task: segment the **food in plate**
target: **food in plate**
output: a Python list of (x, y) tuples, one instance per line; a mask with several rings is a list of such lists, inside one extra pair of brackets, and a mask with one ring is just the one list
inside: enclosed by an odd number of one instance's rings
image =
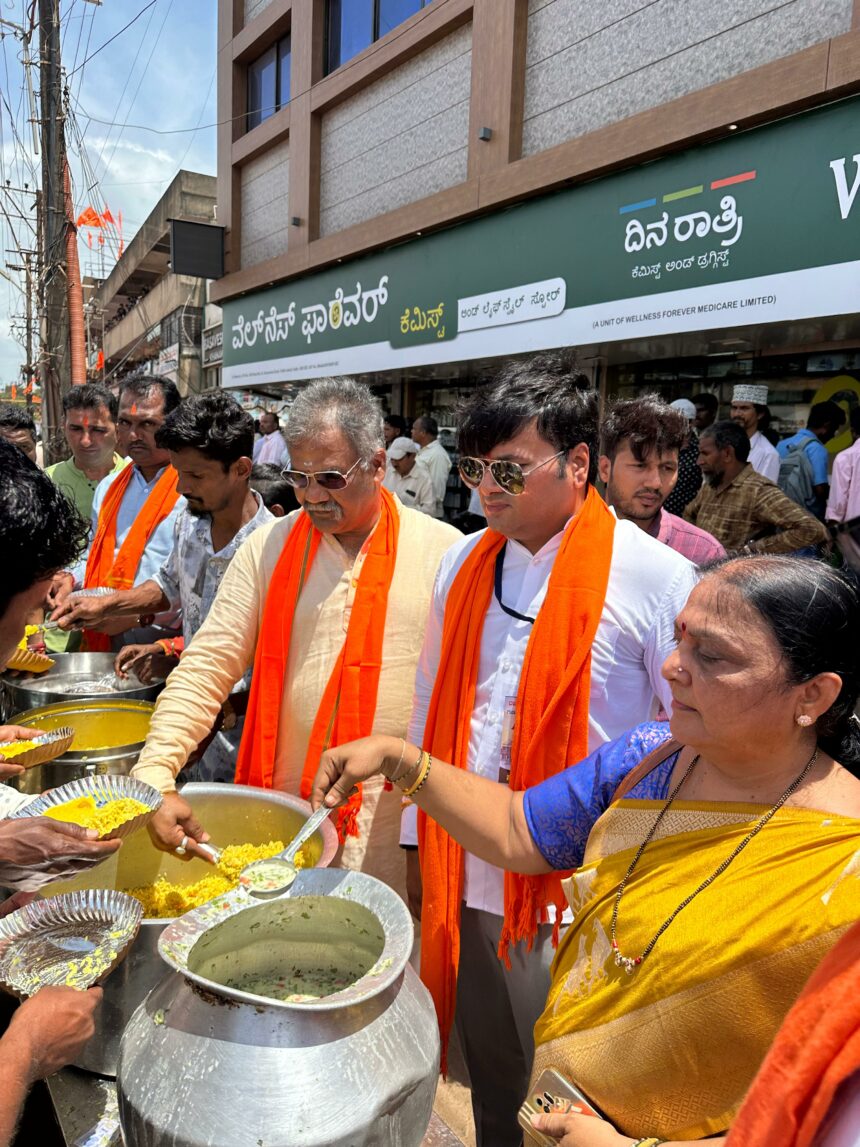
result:
[(131, 819), (151, 811), (149, 807), (140, 801), (130, 798), (123, 798), (98, 804), (92, 795), (78, 797), (57, 806), (46, 809), (43, 815), (50, 818), (94, 829), (103, 837)]
[[(142, 903), (145, 919), (172, 918), (182, 914), (234, 889), (238, 883), (240, 874), (246, 865), (254, 861), (267, 859), (284, 850), (286, 844), (282, 841), (271, 841), (261, 845), (244, 844), (225, 846), (220, 859), (206, 875), (191, 884), (177, 884), (160, 876), (152, 885), (123, 889)], [(313, 859), (308, 849), (304, 846), (299, 851), (293, 863), (298, 868), (313, 866)]]

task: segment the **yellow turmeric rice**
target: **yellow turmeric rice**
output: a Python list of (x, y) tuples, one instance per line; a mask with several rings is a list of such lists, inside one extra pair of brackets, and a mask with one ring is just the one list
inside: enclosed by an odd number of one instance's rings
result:
[(87, 794), (46, 810), (44, 816), (94, 829), (103, 837), (126, 822), (151, 810), (140, 801), (129, 798), (116, 799), (98, 806), (93, 796)]
[[(138, 899), (144, 905), (144, 919), (171, 918), (180, 915), (234, 889), (238, 883), (239, 874), (247, 864), (276, 855), (286, 847), (283, 841), (272, 841), (261, 845), (241, 844), (224, 847), (221, 858), (209, 874), (191, 884), (181, 885), (168, 881), (162, 875), (150, 886), (129, 888), (122, 890)], [(300, 848), (294, 863), (297, 868), (313, 866), (313, 858), (305, 848)]]
[(0, 744), (0, 758), (5, 759), (9, 759), (36, 747), (35, 742), (31, 740), (19, 740)]

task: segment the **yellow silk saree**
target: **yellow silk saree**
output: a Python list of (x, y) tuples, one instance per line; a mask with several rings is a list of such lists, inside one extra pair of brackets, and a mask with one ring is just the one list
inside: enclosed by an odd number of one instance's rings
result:
[[(615, 964), (609, 936), (614, 897), (629, 865), (663, 805), (660, 801), (621, 799), (609, 807), (592, 828), (581, 868), (564, 885), (575, 918), (557, 951), (546, 1009), (536, 1026), (534, 1075), (551, 1066), (576, 1083), (622, 1133), (692, 1141), (727, 1129), (780, 1024), (814, 968), (860, 914), (860, 820), (794, 807), (783, 807), (718, 878), (686, 907), (660, 938), (649, 956), (631, 975)], [(645, 850), (625, 890), (618, 913), (617, 938), (621, 953), (638, 957), (666, 918), (729, 856), (767, 809), (757, 805), (676, 801)]]

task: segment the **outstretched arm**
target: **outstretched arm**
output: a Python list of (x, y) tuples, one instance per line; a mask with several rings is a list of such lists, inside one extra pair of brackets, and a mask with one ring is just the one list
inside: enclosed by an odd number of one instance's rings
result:
[[(522, 792), (512, 792), (508, 787), (434, 759), (424, 782), (411, 799), (438, 823), (465, 849), (489, 863), (507, 870), (531, 875), (553, 871), (532, 839), (525, 816)], [(337, 747), (324, 753), (312, 788), (311, 801), (316, 808), (324, 801), (331, 807), (342, 804), (356, 784), (380, 773), (406, 789), (418, 779), (420, 772), (416, 767), (420, 749), (407, 743), (401, 758), (404, 742), (397, 737), (374, 736)]]

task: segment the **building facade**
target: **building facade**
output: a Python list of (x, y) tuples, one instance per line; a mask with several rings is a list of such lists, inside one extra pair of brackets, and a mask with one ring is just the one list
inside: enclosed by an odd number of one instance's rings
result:
[(227, 275), (212, 286), (212, 298), (224, 307), (222, 385), (274, 394), (305, 379), (342, 372), (364, 375), (394, 412), (432, 413), (447, 426), (458, 395), (501, 355), (573, 345), (585, 370), (604, 393), (657, 389), (670, 399), (708, 389), (726, 400), (735, 379), (769, 381), (773, 412), (785, 432), (802, 423), (813, 399), (835, 395), (848, 406), (860, 401), (860, 8), (859, 0), (730, 0), (718, 5), (698, 0), (298, 0), (219, 0), (218, 218), (227, 228)]
[(170, 220), (177, 219), (209, 224), (216, 222), (216, 180), (211, 176), (180, 170), (131, 241), (105, 280), (85, 283), (85, 313), (87, 325), (89, 372), (91, 379), (116, 384), (125, 374), (141, 370), (164, 376), (176, 382), (183, 394), (198, 392), (204, 383), (201, 340), (207, 284), (204, 279), (172, 273), (170, 265)]

